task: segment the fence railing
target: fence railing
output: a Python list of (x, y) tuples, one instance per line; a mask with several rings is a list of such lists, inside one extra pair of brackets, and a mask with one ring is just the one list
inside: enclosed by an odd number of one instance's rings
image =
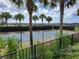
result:
[[(53, 40), (46, 42), (36, 45), (32, 46), (34, 47), (28, 47), (30, 48), (23, 49), (19, 51), (12, 52), (6, 55), (2, 56), (0, 56), (0, 59), (53, 59), (54, 57), (55, 52), (54, 54), (55, 50), (56, 52), (56, 46), (57, 48), (56, 44), (56, 40)], [(73, 44), (74, 43), (74, 39), (77, 40), (76, 43), (79, 39), (79, 33), (77, 33), (69, 36), (71, 39), (71, 43), (69, 44)], [(33, 55), (31, 52), (31, 48), (33, 48), (33, 53), (34, 51)], [(68, 36), (67, 35), (67, 37), (68, 37)]]

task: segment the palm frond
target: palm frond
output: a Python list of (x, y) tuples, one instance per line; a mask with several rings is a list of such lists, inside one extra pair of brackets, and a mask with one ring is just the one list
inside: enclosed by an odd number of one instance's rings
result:
[(45, 18), (47, 17), (43, 14), (42, 14), (38, 17), (42, 19), (43, 18), (47, 19)]
[(23, 0), (9, 0), (12, 2), (18, 7), (21, 7), (23, 4)]
[(38, 8), (35, 4), (33, 10), (34, 11), (36, 12), (38, 9)]
[(15, 15), (14, 18), (14, 19), (19, 20), (19, 21), (24, 20), (24, 15), (23, 15), (19, 13), (20, 14)]
[(40, 0), (40, 3), (44, 4), (44, 6), (50, 6), (52, 8), (56, 7), (56, 2), (60, 1), (58, 0)]
[(1, 17), (7, 19), (12, 18), (12, 15), (8, 12), (2, 12), (1, 15)]
[(21, 7), (23, 4), (23, 2), (24, 1), (20, 0), (16, 2), (17, 7)]
[(41, 4), (42, 3), (45, 5), (43, 6), (47, 6), (49, 4), (48, 1), (49, 0), (39, 0)]
[(16, 3), (17, 0), (9, 0), (12, 1), (14, 3)]
[(52, 2), (50, 5), (51, 8), (53, 8), (57, 6), (55, 2)]
[(52, 22), (52, 17), (48, 16), (46, 19), (46, 21), (50, 22), (51, 20)]
[(38, 16), (35, 15), (31, 18), (35, 21), (38, 20)]
[(76, 0), (71, 0), (67, 2), (66, 6), (69, 8), (69, 7), (74, 5), (76, 2)]

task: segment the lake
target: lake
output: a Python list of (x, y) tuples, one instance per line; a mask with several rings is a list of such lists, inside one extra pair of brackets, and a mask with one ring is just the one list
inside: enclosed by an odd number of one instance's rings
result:
[[(57, 37), (57, 35), (58, 31), (50, 30), (45, 30), (44, 33), (44, 40), (51, 40)], [(7, 33), (0, 33), (0, 37), (5, 38), (3, 39), (10, 37), (14, 37), (20, 40), (20, 32), (9, 32)], [(42, 40), (42, 31), (33, 31), (33, 39), (36, 40)], [(29, 41), (29, 31), (25, 31), (27, 32), (22, 32), (22, 40), (25, 41)], [(67, 34), (73, 34), (75, 32), (69, 31), (63, 31)]]

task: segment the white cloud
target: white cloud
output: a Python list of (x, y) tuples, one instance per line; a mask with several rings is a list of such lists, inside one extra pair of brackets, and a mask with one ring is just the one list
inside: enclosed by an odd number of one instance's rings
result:
[[(0, 13), (4, 11), (10, 12), (13, 16), (14, 15), (20, 12), (21, 13), (25, 15), (25, 20), (21, 22), (29, 22), (28, 17), (29, 16), (27, 10), (25, 8), (21, 8), (21, 10), (18, 10), (13, 4), (12, 6), (10, 2), (9, 4), (9, 0), (0, 0)], [(39, 16), (41, 13), (45, 13), (45, 15), (50, 16), (54, 19), (53, 20), (52, 22), (59, 22), (60, 18), (59, 19), (60, 16), (59, 7), (57, 7), (53, 9), (48, 8), (48, 9), (43, 8), (43, 6), (38, 3), (35, 4), (38, 5), (39, 8), (37, 13), (33, 13), (33, 16), (35, 14)], [(79, 7), (79, 0), (77, 0), (77, 3), (75, 4), (76, 5), (70, 8), (69, 9), (65, 8), (64, 21), (65, 22), (79, 22), (78, 18), (79, 19), (78, 15), (77, 17), (76, 15), (76, 12)], [(41, 20), (37, 21), (40, 22), (41, 22)], [(12, 22), (11, 20), (10, 22)], [(46, 22), (45, 20), (44, 22)], [(75, 15), (75, 16), (74, 17), (74, 15)], [(71, 19), (72, 19), (72, 20), (71, 21)], [(14, 22), (14, 21), (13, 20), (13, 22)]]

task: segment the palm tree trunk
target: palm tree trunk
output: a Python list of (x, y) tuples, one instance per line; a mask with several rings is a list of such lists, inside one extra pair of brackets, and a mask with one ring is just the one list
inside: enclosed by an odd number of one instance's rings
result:
[(44, 35), (43, 24), (43, 18), (42, 20), (42, 44), (44, 41)]
[(17, 24), (17, 19), (16, 21), (16, 26)]
[(33, 44), (33, 40), (32, 31), (32, 14), (30, 14), (29, 17), (29, 22), (30, 20), (29, 24), (30, 36), (30, 45), (32, 48)]
[(6, 23), (7, 28), (8, 26), (7, 19), (5, 19)]
[(61, 55), (59, 54), (61, 54), (62, 42), (63, 37), (62, 39), (63, 33), (63, 24), (64, 12), (64, 0), (60, 0), (60, 37), (58, 43), (58, 50), (57, 54), (59, 55), (56, 55), (60, 57), (57, 58), (60, 59)]
[(20, 22), (20, 36), (21, 46), (21, 50), (22, 48), (22, 36), (21, 25), (21, 20)]
[(59, 46), (60, 44), (59, 48), (61, 48), (62, 43), (61, 40), (62, 42), (63, 30), (63, 24), (64, 12), (64, 0), (61, 0), (60, 5), (60, 35)]
[(34, 26), (36, 26), (36, 20), (34, 23)]
[(36, 22), (35, 20), (35, 24), (36, 26)]
[(48, 22), (48, 27), (50, 24), (50, 22)]
[(34, 54), (33, 45), (33, 41), (32, 30), (32, 13), (29, 13), (29, 25), (30, 37), (30, 45), (31, 47), (32, 59), (34, 59)]

